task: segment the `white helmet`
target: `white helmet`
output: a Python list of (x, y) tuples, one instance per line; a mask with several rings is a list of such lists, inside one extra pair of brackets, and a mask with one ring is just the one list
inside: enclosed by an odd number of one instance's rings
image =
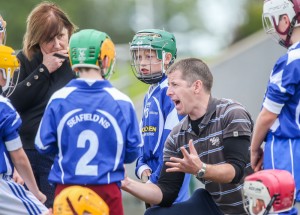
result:
[[(262, 19), (264, 29), (267, 34), (271, 34), (274, 39), (281, 45), (287, 48), (291, 45), (290, 40), (294, 27), (299, 26), (300, 22), (300, 0), (264, 0)], [(280, 31), (278, 27), (279, 22), (282, 15), (287, 15), (290, 21), (290, 24), (288, 28), (284, 31)], [(281, 39), (279, 35), (285, 35), (287, 36), (286, 40)]]
[(254, 215), (252, 214), (261, 215), (271, 213), (276, 213), (287, 211), (293, 207), (295, 194), (295, 183), (292, 175), (288, 171), (282, 170), (263, 170), (250, 175), (245, 178), (243, 190), (244, 204), (244, 208), (249, 214)]

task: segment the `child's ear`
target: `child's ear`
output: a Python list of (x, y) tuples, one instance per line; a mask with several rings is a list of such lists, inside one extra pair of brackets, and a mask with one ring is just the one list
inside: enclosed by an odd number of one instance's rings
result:
[(102, 67), (103, 69), (108, 68), (109, 62), (108, 58), (106, 55), (102, 61)]
[(169, 64), (172, 59), (172, 54), (168, 52), (165, 54), (165, 64)]

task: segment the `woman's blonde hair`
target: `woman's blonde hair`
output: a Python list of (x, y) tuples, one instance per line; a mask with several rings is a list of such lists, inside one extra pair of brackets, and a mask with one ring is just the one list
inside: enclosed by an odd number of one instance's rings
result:
[(59, 35), (64, 27), (68, 30), (69, 38), (77, 28), (70, 20), (65, 12), (60, 9), (55, 3), (47, 2), (43, 2), (39, 4), (32, 10), (27, 19), (27, 23), (26, 32), (24, 36), (23, 43), (23, 52), (26, 57), (31, 60), (36, 52), (40, 51), (40, 46), (38, 45), (46, 42), (50, 42), (55, 36)]

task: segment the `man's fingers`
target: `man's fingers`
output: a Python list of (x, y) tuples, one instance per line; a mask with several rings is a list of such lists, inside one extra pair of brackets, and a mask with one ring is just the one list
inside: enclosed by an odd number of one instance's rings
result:
[(168, 168), (167, 167), (166, 172), (180, 172), (180, 169), (176, 167), (171, 167), (173, 168)]
[(180, 149), (183, 155), (183, 157), (188, 157), (189, 155), (188, 151), (183, 147), (180, 147)]
[(194, 146), (192, 138), (191, 140), (190, 138), (189, 143), (190, 153), (196, 155), (198, 154)]
[[(170, 156), (170, 161), (172, 161), (172, 163), (181, 163), (182, 161), (182, 159), (181, 158), (171, 157)], [(168, 163), (169, 163), (169, 162), (168, 161)]]
[(166, 162), (166, 164), (165, 162), (166, 166), (171, 167), (175, 167), (179, 168), (180, 167), (180, 163), (176, 162)]
[(189, 147), (190, 153), (183, 147), (180, 148), (181, 151), (184, 157), (187, 157), (191, 154), (195, 155), (199, 155), (198, 154), (194, 146), (193, 141), (191, 138), (189, 141)]

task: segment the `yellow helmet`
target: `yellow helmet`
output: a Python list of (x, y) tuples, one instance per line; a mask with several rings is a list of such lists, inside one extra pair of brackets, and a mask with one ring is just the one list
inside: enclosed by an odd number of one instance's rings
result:
[(10, 84), (10, 82), (13, 77), (14, 72), (19, 69), (19, 63), (15, 54), (15, 51), (10, 47), (2, 45), (0, 45), (0, 84), (1, 86), (3, 91), (7, 90)]
[(92, 190), (88, 188), (79, 186), (70, 186), (61, 191), (61, 193), (55, 198), (54, 202), (53, 211), (53, 215), (82, 215), (86, 213), (93, 215), (109, 215), (109, 209), (107, 205), (103, 199), (96, 193)]

